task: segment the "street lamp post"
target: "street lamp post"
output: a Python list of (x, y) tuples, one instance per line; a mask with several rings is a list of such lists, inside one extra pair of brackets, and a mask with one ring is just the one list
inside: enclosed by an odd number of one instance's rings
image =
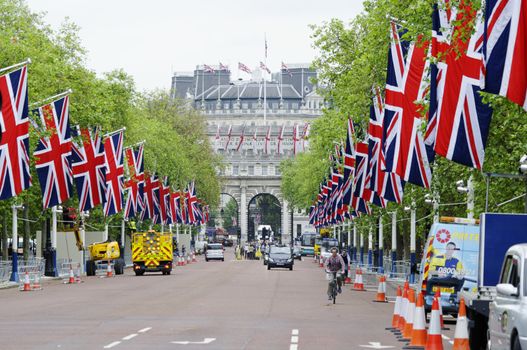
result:
[(383, 245), (383, 230), (382, 215), (380, 215), (379, 218), (379, 254), (378, 259), (379, 267), (379, 271), (381, 274), (384, 273), (383, 258), (384, 258)]
[(13, 205), (12, 208), (12, 273), (9, 281), (17, 282), (19, 281), (18, 270), (18, 210), (24, 209), (22, 205)]
[(391, 247), (392, 253), (391, 251), (392, 263), (392, 273), (393, 275), (396, 271), (396, 266), (395, 262), (397, 257), (397, 251), (396, 253), (397, 247), (397, 238), (396, 234), (397, 230), (396, 225), (396, 215), (397, 215), (396, 211), (395, 211), (391, 213), (392, 215), (392, 228), (391, 243)]
[(457, 190), (460, 193), (466, 193), (467, 195), (467, 218), (469, 219), (473, 219), (474, 217), (474, 192), (473, 179), (472, 174), (468, 179), (466, 187), (464, 184), (464, 180), (460, 180), (456, 182)]
[(371, 225), (369, 230), (368, 237), (368, 266), (371, 270), (371, 268), (373, 264), (373, 235), (372, 228)]
[[(411, 207), (404, 207), (405, 211), (410, 211), (410, 226), (411, 224), (410, 231), (410, 263), (411, 269), (415, 265), (416, 261), (416, 207), (415, 200), (412, 200)], [(413, 283), (413, 274), (410, 274), (410, 283)]]

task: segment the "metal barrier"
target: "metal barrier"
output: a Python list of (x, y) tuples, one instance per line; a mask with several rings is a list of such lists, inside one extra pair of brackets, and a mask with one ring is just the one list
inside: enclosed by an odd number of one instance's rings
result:
[[(81, 270), (82, 268), (80, 263), (79, 262), (67, 261), (69, 259), (66, 259), (66, 261), (61, 262), (59, 272), (59, 277), (61, 277), (63, 281), (63, 283), (76, 283), (80, 282)], [(70, 280), (70, 278), (73, 278), (73, 281)], [(72, 272), (73, 276), (70, 275)]]
[(42, 290), (41, 280), (44, 274), (45, 266), (45, 259), (36, 257), (34, 257), (27, 260), (19, 260), (18, 263), (19, 287), (19, 290), (27, 291), (32, 290)]
[(108, 277), (108, 266), (110, 266), (112, 275), (115, 274), (114, 264), (114, 260), (108, 262), (104, 261), (97, 261), (96, 264), (96, 276), (103, 277)]
[(10, 279), (12, 271), (12, 261), (0, 261), (0, 284), (8, 282)]

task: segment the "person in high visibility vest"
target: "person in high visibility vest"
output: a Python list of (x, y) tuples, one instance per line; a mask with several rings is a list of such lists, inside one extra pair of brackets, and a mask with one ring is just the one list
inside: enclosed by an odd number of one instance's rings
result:
[(462, 262), (454, 256), (456, 250), (460, 250), (454, 242), (448, 242), (446, 245), (444, 254), (436, 255), (432, 258), (430, 265), (430, 274), (431, 278), (429, 278), (427, 286), (427, 293), (431, 293), (432, 285), (437, 284), (443, 287), (454, 287), (454, 294), (460, 291), (465, 281), (464, 277), (465, 273)]

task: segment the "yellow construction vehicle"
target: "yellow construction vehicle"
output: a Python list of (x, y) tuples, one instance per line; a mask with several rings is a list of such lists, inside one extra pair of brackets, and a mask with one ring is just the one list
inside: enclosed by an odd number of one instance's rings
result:
[(315, 242), (314, 249), (315, 255), (319, 255), (321, 251), (321, 247), (323, 244), (323, 240), (330, 237), (331, 232), (329, 228), (321, 228), (319, 231), (319, 235), (315, 238)]
[(146, 232), (140, 232), (132, 234), (132, 258), (134, 271), (137, 276), (141, 276), (146, 272), (157, 272), (161, 271), (163, 275), (170, 275), (172, 269), (173, 257), (173, 242), (171, 233), (161, 233), (153, 230), (150, 230)]
[(86, 273), (89, 277), (95, 275), (96, 271), (96, 261), (106, 261), (110, 264), (114, 260), (114, 265), (115, 275), (123, 274), (124, 270), (124, 260), (120, 258), (120, 252), (119, 245), (117, 241), (108, 241), (104, 242), (96, 242), (88, 246), (87, 248), (90, 258), (86, 263)]

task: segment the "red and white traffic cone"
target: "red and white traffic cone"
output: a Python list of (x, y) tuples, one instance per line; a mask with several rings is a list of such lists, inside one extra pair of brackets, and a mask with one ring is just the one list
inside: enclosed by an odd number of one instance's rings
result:
[(72, 267), (71, 269), (70, 267), (69, 274), (68, 284), (72, 284), (75, 283), (75, 279), (73, 271)]
[(189, 255), (191, 254), (187, 255), (187, 264), (191, 264), (191, 255)]
[(470, 350), (469, 342), (468, 327), (468, 320), (467, 322), (465, 303), (463, 298), (461, 298), (459, 306), (458, 314), (455, 331), (453, 350)]
[(351, 264), (348, 264), (348, 268), (347, 272), (348, 272), (344, 282), (346, 284), (350, 284), (352, 282), (351, 279)]
[(417, 299), (414, 315), (413, 322), (413, 327), (411, 339), (410, 343), (408, 347), (404, 347), (404, 349), (413, 348), (425, 348), (427, 339), (426, 322), (424, 306), (424, 299), (422, 293), (419, 293)]
[(196, 256), (194, 251), (193, 253), (192, 251), (192, 261), (193, 263), (197, 262)]
[(107, 266), (107, 270), (106, 277), (113, 277), (113, 272), (111, 264), (111, 262), (108, 262)]
[(443, 344), (441, 332), (440, 316), (439, 311), (439, 303), (438, 299), (434, 297), (433, 303), (432, 305), (430, 321), (428, 335), (425, 350), (443, 350)]
[(438, 286), (434, 295), (435, 296), (433, 297), (438, 299), (439, 311), (440, 317), (440, 321), (441, 329), (444, 330), (449, 329), (444, 326), (444, 321), (442, 309), (441, 298), (440, 288)]
[(409, 289), (408, 296), (408, 303), (407, 310), (405, 316), (405, 326), (403, 330), (402, 337), (402, 339), (406, 340), (410, 340), (412, 335), (413, 326), (413, 322), (415, 310), (415, 293), (413, 289)]
[(364, 285), (363, 282), (362, 272), (361, 268), (358, 268), (356, 273), (354, 286), (353, 289), (353, 290), (358, 291), (365, 291)]
[(397, 328), (400, 333), (404, 330), (406, 322), (406, 314), (408, 306), (408, 297), (409, 285), (406, 281), (403, 289), (401, 302), (400, 307), (400, 313), (399, 322)]
[(394, 310), (392, 318), (392, 322), (391, 327), (387, 328), (387, 330), (396, 330), (398, 325), (400, 314), (400, 309), (402, 297), (402, 290), (400, 286), (397, 287), (395, 306), (394, 304)]
[(372, 301), (377, 302), (381, 302), (385, 303), (387, 302), (386, 295), (386, 289), (383, 275), (381, 275), (379, 279), (378, 291), (377, 292), (376, 299)]
[(27, 271), (26, 270), (24, 278), (23, 291), (31, 291), (31, 288), (29, 275)]
[(319, 267), (323, 268), (324, 266), (324, 261), (322, 256), (320, 254), (319, 257)]
[(40, 276), (38, 272), (36, 275), (35, 273), (35, 277), (32, 286), (31, 284), (31, 289), (34, 290), (41, 290), (42, 288), (42, 286), (40, 282)]

